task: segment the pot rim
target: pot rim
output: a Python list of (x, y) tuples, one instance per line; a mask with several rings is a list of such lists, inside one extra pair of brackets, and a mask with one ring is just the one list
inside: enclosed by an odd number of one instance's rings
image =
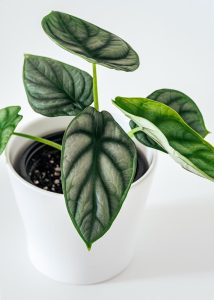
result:
[[(6, 163), (10, 171), (22, 184), (38, 193), (47, 194), (45, 195), (50, 195), (53, 197), (60, 198), (64, 196), (64, 194), (54, 193), (56, 192), (44, 190), (34, 185), (27, 181), (18, 174), (14, 168), (12, 163), (10, 159), (11, 143), (12, 145), (13, 140), (18, 138), (20, 138), (16, 136), (12, 136), (7, 146), (5, 151)], [(132, 183), (130, 188), (134, 187), (134, 186), (139, 184), (148, 177), (151, 172), (154, 168), (156, 164), (157, 160), (157, 151), (154, 149), (147, 147), (147, 148), (151, 153), (152, 155), (148, 170), (136, 181)], [(39, 122), (45, 119), (43, 118), (45, 117), (40, 117), (28, 122), (27, 122), (22, 126), (20, 128), (22, 131), (27, 130), (28, 127), (31, 123), (31, 125), (35, 125)], [(132, 139), (137, 146), (142, 147), (143, 145), (134, 138)], [(26, 142), (26, 141), (30, 142), (27, 140), (22, 139)]]

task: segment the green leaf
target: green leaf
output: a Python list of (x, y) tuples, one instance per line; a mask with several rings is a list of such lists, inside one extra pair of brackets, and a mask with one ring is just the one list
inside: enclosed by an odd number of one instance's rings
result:
[(53, 11), (42, 19), (42, 27), (48, 36), (61, 47), (70, 52), (76, 54), (90, 62), (99, 64), (109, 68), (125, 71), (133, 71), (139, 67), (139, 59), (137, 53), (132, 49), (130, 45), (119, 37), (86, 21), (62, 12)]
[(120, 109), (132, 120), (140, 127), (142, 128), (142, 131), (148, 135), (164, 149), (168, 152), (173, 159), (186, 169), (196, 174), (211, 180), (214, 181), (214, 147), (206, 141), (184, 121), (176, 111), (162, 103), (144, 98), (127, 98), (117, 97), (114, 101), (115, 105)]
[(206, 129), (203, 117), (199, 109), (196, 104), (190, 97), (179, 91), (171, 89), (159, 89), (161, 90), (157, 90), (148, 96), (147, 98), (153, 100), (163, 103), (169, 106), (177, 112), (184, 120), (189, 126), (197, 132), (203, 137), (204, 137), (210, 132)]
[(76, 115), (90, 105), (93, 101), (93, 81), (91, 76), (87, 73), (79, 69), (61, 62), (45, 57), (30, 55), (26, 55), (24, 63), (23, 76), (24, 83), (29, 102), (34, 111), (46, 116), (52, 117), (59, 116), (71, 116)]
[[(166, 153), (167, 153), (164, 149), (151, 138), (146, 134), (143, 131), (139, 131), (134, 134), (134, 135), (137, 140), (141, 143), (148, 147), (150, 147)], [(129, 123), (131, 129), (137, 128), (138, 126), (135, 122), (131, 120)]]
[(137, 154), (135, 146), (131, 139), (127, 135), (108, 112), (105, 111), (99, 112), (90, 106), (72, 120), (65, 133), (62, 145), (62, 157), (61, 161), (62, 175), (62, 182), (67, 208), (72, 221), (80, 235), (89, 249), (93, 242), (105, 234), (112, 224), (120, 210), (135, 176), (137, 160)]
[[(209, 132), (206, 128), (204, 122), (203, 117), (199, 109), (193, 100), (189, 97), (183, 93), (172, 89), (160, 89), (151, 94), (146, 98), (153, 100), (163, 103), (175, 110), (184, 120), (189, 126), (197, 132), (204, 138)], [(165, 150), (163, 149), (148, 136), (141, 131), (137, 133), (136, 132), (135, 136), (139, 141), (145, 145), (165, 152)], [(132, 129), (138, 126), (132, 121), (130, 121), (130, 126)]]
[(22, 117), (22, 116), (18, 114), (21, 108), (22, 107), (16, 106), (11, 106), (1, 109), (0, 110), (0, 154), (3, 152), (10, 138), (19, 122), (21, 121)]

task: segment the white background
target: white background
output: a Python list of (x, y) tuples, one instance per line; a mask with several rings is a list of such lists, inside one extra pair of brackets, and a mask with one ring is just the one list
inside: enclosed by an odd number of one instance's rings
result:
[[(212, 0), (153, 1), (138, 0), (124, 1), (110, 0), (106, 1), (60, 0), (0, 0), (0, 106), (21, 105), (25, 122), (37, 117), (28, 104), (22, 82), (23, 53), (29, 53), (51, 57), (74, 65), (91, 72), (91, 67), (88, 63), (56, 46), (43, 32), (40, 25), (41, 18), (52, 10), (60, 10), (80, 17), (98, 25), (120, 36), (129, 42), (139, 54), (141, 61), (140, 69), (132, 73), (125, 73), (98, 67), (98, 72), (100, 103), (102, 109), (114, 110), (113, 114), (122, 120), (122, 116), (111, 104), (111, 99), (116, 96), (146, 96), (158, 88), (173, 88), (185, 92), (195, 100), (203, 113), (208, 130), (214, 131), (214, 10)], [(92, 286), (72, 286), (52, 281), (33, 269), (27, 257), (24, 230), (7, 177), (3, 160), (0, 165), (0, 298), (4, 300), (23, 299), (92, 299), (147, 299), (151, 300), (198, 299), (214, 299), (214, 185), (210, 182), (186, 172), (179, 167), (164, 154), (160, 154), (156, 175), (153, 186), (142, 221), (143, 225), (142, 239), (139, 244), (134, 261), (124, 273), (109, 282)], [(214, 144), (214, 135), (210, 134), (207, 139)]]

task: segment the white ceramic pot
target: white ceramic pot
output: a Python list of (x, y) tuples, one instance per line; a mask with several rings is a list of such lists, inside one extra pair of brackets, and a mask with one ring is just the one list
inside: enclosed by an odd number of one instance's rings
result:
[[(29, 256), (32, 263), (38, 270), (49, 277), (58, 281), (67, 282), (75, 284), (90, 284), (100, 282), (112, 278), (126, 268), (133, 257), (137, 238), (140, 230), (143, 209), (151, 183), (156, 162), (156, 152), (140, 145), (140, 151), (143, 151), (148, 161), (150, 167), (146, 174), (137, 181), (133, 183), (127, 197), (119, 214), (109, 231), (100, 239), (93, 244), (91, 251), (88, 251), (84, 243), (79, 236), (70, 219), (66, 209), (63, 195), (43, 190), (25, 181), (14, 169), (14, 164), (20, 151), (27, 147), (31, 142), (25, 139), (18, 137), (13, 137), (9, 143), (6, 152), (6, 158), (8, 169), (20, 213), (22, 217), (26, 231)], [(58, 117), (56, 118), (43, 118), (32, 122), (27, 126), (23, 127), (21, 131), (29, 134), (42, 136), (65, 129), (71, 119), (70, 117)]]

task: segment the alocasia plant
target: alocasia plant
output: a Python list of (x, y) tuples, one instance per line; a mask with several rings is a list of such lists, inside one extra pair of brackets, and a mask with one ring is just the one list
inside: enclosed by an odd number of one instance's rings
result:
[[(75, 227), (89, 249), (93, 243), (108, 231), (120, 210), (132, 183), (136, 172), (137, 158), (137, 151), (131, 137), (135, 136), (142, 144), (164, 152), (170, 156), (184, 168), (208, 179), (214, 181), (214, 147), (204, 139), (208, 133), (201, 113), (192, 99), (183, 93), (172, 89), (161, 89), (154, 92), (146, 98), (136, 98), (116, 97), (113, 102), (130, 120), (131, 131), (126, 134), (109, 112), (99, 110), (96, 64), (106, 67), (127, 72), (136, 70), (139, 65), (139, 59), (137, 54), (128, 43), (117, 36), (88, 22), (67, 14), (59, 12), (52, 12), (42, 19), (42, 26), (47, 35), (57, 44), (66, 50), (83, 58), (92, 64), (92, 76), (82, 70), (50, 58), (32, 55), (25, 55), (23, 74), (24, 85), (29, 102), (34, 111), (49, 117), (64, 116), (74, 116), (64, 134), (62, 145), (53, 142), (42, 138), (16, 132), (15, 129), (22, 117), (18, 114), (21, 107), (8, 107), (0, 110), (0, 153), (2, 153), (11, 135), (25, 137), (52, 146), (61, 151), (61, 175), (63, 191), (68, 212)], [(94, 107), (90, 106), (94, 102)]]

